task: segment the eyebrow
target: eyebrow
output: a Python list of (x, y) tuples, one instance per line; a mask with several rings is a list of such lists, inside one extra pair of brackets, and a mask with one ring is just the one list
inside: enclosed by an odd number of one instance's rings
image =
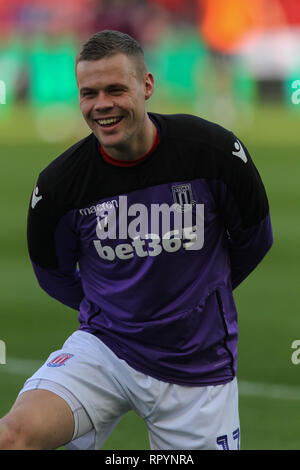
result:
[(88, 87), (84, 87), (80, 89), (80, 93), (93, 91), (97, 91), (93, 88)]
[[(113, 83), (106, 86), (105, 89), (109, 91), (109, 90), (117, 88), (121, 88), (125, 90), (129, 89), (128, 88), (128, 86), (120, 83)], [(89, 92), (94, 92), (98, 90), (96, 88), (88, 87), (84, 87), (80, 89), (80, 93)]]
[(107, 86), (108, 89), (113, 88), (120, 88), (127, 89), (128, 87), (127, 85), (120, 83), (114, 83)]

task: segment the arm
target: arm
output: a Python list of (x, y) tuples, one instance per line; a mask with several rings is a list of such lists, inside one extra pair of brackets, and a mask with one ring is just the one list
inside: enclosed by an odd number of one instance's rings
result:
[(239, 142), (241, 151), (235, 153), (237, 138), (231, 133), (225, 147), (225, 154), (222, 159), (220, 178), (209, 183), (228, 236), (228, 245), (231, 268), (231, 277), (233, 289), (237, 287), (255, 268), (263, 258), (272, 245), (273, 239), (269, 208), (266, 192), (259, 174), (246, 148)]
[(77, 268), (78, 250), (78, 243), (76, 235), (73, 228), (73, 212), (71, 211), (64, 213), (57, 203), (40, 176), (35, 191), (31, 200), (28, 214), (27, 235), (29, 253), (35, 274), (40, 286), (44, 290), (52, 297), (70, 307), (78, 310), (81, 301), (84, 295), (81, 281), (80, 274)]
[(270, 214), (268, 214), (265, 219), (255, 226), (239, 233), (237, 232), (230, 236), (235, 237), (229, 239), (229, 246), (231, 266), (231, 273), (233, 289), (237, 287), (256, 267), (264, 257), (271, 247), (273, 242)]

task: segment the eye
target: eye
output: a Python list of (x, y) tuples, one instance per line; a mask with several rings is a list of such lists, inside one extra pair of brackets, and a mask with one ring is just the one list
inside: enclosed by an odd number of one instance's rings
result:
[(91, 90), (84, 90), (81, 92), (81, 96), (84, 97), (91, 97), (95, 96), (95, 91)]

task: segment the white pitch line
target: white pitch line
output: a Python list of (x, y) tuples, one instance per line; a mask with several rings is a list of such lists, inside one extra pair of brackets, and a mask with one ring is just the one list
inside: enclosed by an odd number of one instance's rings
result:
[(6, 373), (16, 375), (30, 376), (43, 364), (44, 360), (28, 359), (22, 359), (18, 358), (8, 357), (5, 364), (0, 364), (0, 373)]
[[(238, 380), (239, 388), (239, 394), (242, 396), (254, 396), (271, 399), (300, 400), (300, 387), (278, 384), (261, 383), (242, 380)], [(26, 378), (31, 376), (44, 362), (43, 360), (32, 359), (6, 358), (6, 364), (0, 364), (0, 378), (2, 373), (24, 376)]]
[(239, 387), (239, 394), (242, 396), (257, 396), (266, 398), (271, 399), (299, 400), (300, 400), (300, 387), (296, 386), (292, 386), (279, 384), (273, 384), (252, 382), (240, 380), (238, 381)]

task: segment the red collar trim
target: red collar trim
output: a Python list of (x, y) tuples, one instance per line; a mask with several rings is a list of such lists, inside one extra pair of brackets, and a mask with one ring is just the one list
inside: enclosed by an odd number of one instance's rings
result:
[(158, 131), (156, 129), (156, 134), (155, 139), (152, 146), (148, 152), (144, 155), (135, 160), (121, 160), (115, 159), (108, 155), (103, 148), (101, 144), (100, 145), (100, 151), (105, 161), (116, 166), (125, 167), (131, 167), (136, 165), (149, 156), (156, 148), (160, 142)]

